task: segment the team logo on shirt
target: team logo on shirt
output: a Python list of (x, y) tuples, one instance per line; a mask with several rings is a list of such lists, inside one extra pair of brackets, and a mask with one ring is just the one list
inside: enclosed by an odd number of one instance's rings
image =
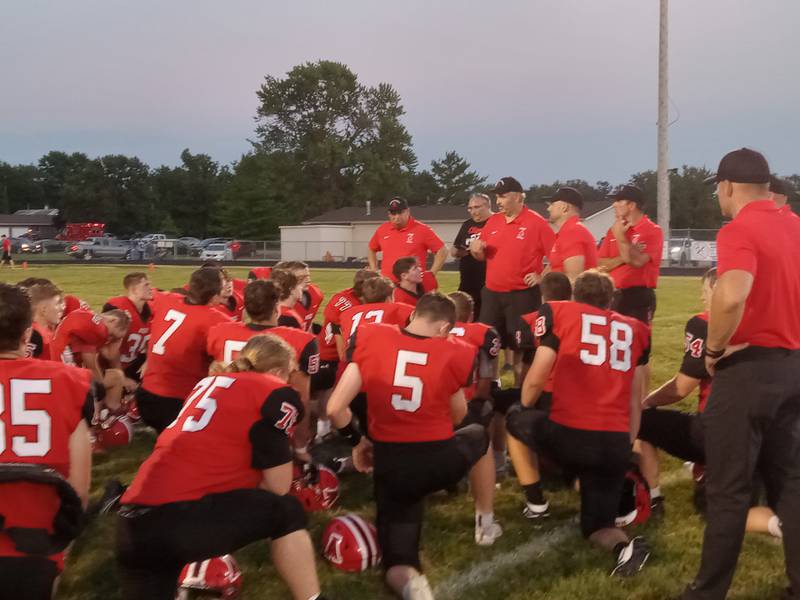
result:
[(520, 227), (517, 233), (516, 239), (525, 240), (525, 233), (527, 229), (527, 227)]
[(634, 233), (631, 240), (634, 245), (639, 244), (641, 237), (639, 233)]
[(408, 233), (406, 243), (411, 244), (415, 243), (414, 242), (414, 233)]

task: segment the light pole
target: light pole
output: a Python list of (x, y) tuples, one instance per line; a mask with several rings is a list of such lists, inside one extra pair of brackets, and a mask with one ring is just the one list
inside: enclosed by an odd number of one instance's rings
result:
[(668, 16), (668, 6), (669, 0), (660, 0), (659, 58), (658, 97), (657, 150), (657, 220), (666, 241), (670, 238), (670, 191), (668, 170), (669, 166), (668, 153)]

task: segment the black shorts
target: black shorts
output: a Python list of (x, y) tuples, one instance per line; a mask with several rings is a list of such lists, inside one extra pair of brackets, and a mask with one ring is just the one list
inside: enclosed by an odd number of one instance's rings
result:
[(55, 562), (43, 557), (0, 557), (0, 600), (50, 600), (52, 596), (53, 585), (58, 573), (58, 568)]
[(510, 434), (580, 479), (581, 509), (580, 523), (583, 536), (588, 537), (598, 530), (614, 527), (625, 480), (625, 475), (631, 461), (631, 446), (629, 434), (625, 432), (594, 431), (569, 428), (551, 421), (545, 412), (516, 405), (509, 410), (507, 417), (507, 427)]
[(495, 328), (500, 336), (504, 348), (516, 348), (516, 332), (520, 318), (522, 315), (538, 310), (541, 304), (541, 297), (540, 286), (536, 286), (526, 289), (507, 292), (497, 292), (484, 288), (482, 292), (482, 301), (479, 321)]
[(705, 450), (703, 430), (700, 415), (685, 413), (675, 410), (651, 408), (642, 412), (640, 428), (638, 438), (682, 460), (698, 463), (705, 463)]
[(209, 495), (194, 501), (171, 503), (153, 507), (122, 506), (117, 518), (116, 553), (121, 575), (122, 599), (127, 600), (173, 600), (180, 571), (188, 563), (230, 553), (251, 543), (265, 539), (276, 539), (305, 528), (306, 518), (304, 510), (298, 500), (291, 496), (280, 496), (261, 489), (242, 489), (223, 493)]
[(154, 429), (160, 434), (165, 429), (176, 419), (183, 405), (184, 399), (160, 396), (147, 391), (140, 386), (136, 392), (136, 399), (138, 410), (143, 422)]
[(2, 256), (1, 262), (4, 264), (10, 264), (12, 260), (12, 259), (11, 255), (7, 252), (3, 251)]
[(383, 556), (383, 568), (388, 569), (399, 564), (420, 568), (419, 548), (424, 509), (424, 498), (430, 494), (457, 484), (486, 452), (489, 445), (489, 438), (486, 430), (478, 425), (469, 425), (457, 431), (453, 438), (443, 441), (411, 443), (388, 443), (374, 442), (374, 490), (377, 509), (377, 529), (379, 542)]
[(312, 375), (310, 379), (310, 390), (312, 394), (318, 392), (334, 388), (336, 375), (339, 363), (339, 360), (331, 361), (324, 361), (320, 360), (318, 372)]
[(656, 295), (654, 289), (641, 286), (633, 287), (616, 290), (613, 297), (611, 309), (619, 313), (637, 319), (649, 325), (651, 324), (656, 310)]

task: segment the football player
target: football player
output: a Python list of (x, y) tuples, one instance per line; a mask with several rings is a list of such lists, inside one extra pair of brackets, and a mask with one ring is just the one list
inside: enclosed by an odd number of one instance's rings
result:
[(243, 298), (241, 294), (234, 289), (235, 279), (225, 269), (219, 268), (223, 278), (223, 287), (220, 296), (220, 302), (215, 308), (234, 321), (242, 321), (244, 308)]
[[(640, 430), (638, 435), (641, 471), (650, 487), (652, 510), (657, 514), (664, 512), (664, 500), (659, 483), (659, 465), (657, 447), (683, 460), (695, 463), (695, 501), (699, 508), (704, 509), (704, 476), (702, 469), (705, 458), (704, 438), (701, 417), (711, 389), (712, 379), (705, 367), (705, 346), (708, 329), (708, 312), (714, 287), (716, 283), (716, 269), (712, 268), (703, 275), (701, 297), (705, 311), (690, 318), (685, 327), (684, 340), (684, 356), (678, 373), (671, 379), (644, 399)], [(772, 509), (767, 507), (752, 507), (749, 512), (746, 527), (747, 532), (767, 533), (775, 537), (782, 538), (782, 531), (780, 521)], [(660, 407), (671, 405), (687, 397), (699, 387), (699, 399), (696, 414), (675, 410), (660, 410)], [(732, 347), (729, 351), (735, 351), (737, 347)]]
[[(454, 424), (461, 423), (468, 411), (462, 388), (470, 385), (478, 349), (448, 336), (455, 323), (455, 305), (448, 297), (433, 292), (419, 299), (412, 320), (406, 328), (376, 322), (359, 327), (352, 337), (348, 350), (349, 363), (328, 402), (328, 414), (341, 435), (353, 445), (353, 462), (359, 471), (373, 471), (375, 500), (377, 505), (377, 528), (387, 583), (397, 596), (407, 600), (428, 600), (433, 598), (427, 579), (421, 573), (419, 549), (425, 497), (434, 492), (455, 485), (488, 450), (488, 437), (485, 429), (476, 423), (454, 431)], [(367, 394), (370, 439), (363, 437), (352, 421), (351, 402), (362, 388)]]
[(54, 362), (26, 358), (27, 346), (32, 329), (31, 302), (23, 289), (0, 283), (0, 407), (6, 407), (0, 414), (0, 597), (24, 600), (43, 600), (51, 598), (55, 581), (64, 564), (64, 550), (80, 531), (81, 517), (87, 501), (91, 475), (91, 445), (88, 426), (94, 412), (90, 372)]
[(294, 273), (287, 269), (273, 269), (270, 278), (277, 285), (280, 290), (280, 300), (278, 325), (303, 329), (304, 319), (295, 309), (303, 294), (303, 289), (304, 283)]
[[(462, 291), (456, 291), (447, 296), (454, 302), (456, 309), (456, 323), (449, 334), (478, 349), (478, 362), (473, 385), (463, 389), (468, 408), (468, 415), (459, 427), (476, 423), (488, 428), (492, 420), (493, 412), (490, 392), (492, 383), (497, 377), (498, 368), (497, 361), (501, 343), (499, 335), (495, 329), (486, 324), (474, 322), (474, 301), (470, 295)], [(496, 539), (502, 535), (502, 527), (494, 520), (494, 496), (496, 481), (495, 459), (488, 449), (487, 452), (470, 471), (470, 488), (475, 500), (475, 540), (478, 545), (492, 545)]]
[(27, 288), (31, 302), (33, 314), (33, 330), (30, 343), (32, 357), (50, 361), (50, 345), (57, 326), (61, 320), (64, 309), (63, 295), (62, 291), (50, 282), (41, 284), (36, 284)]
[(183, 400), (193, 388), (196, 382), (207, 376), (211, 358), (206, 353), (208, 331), (216, 324), (230, 321), (227, 317), (213, 308), (220, 302), (223, 282), (220, 270), (215, 268), (202, 268), (193, 272), (186, 295), (174, 293), (158, 294), (152, 302), (153, 316), (151, 322), (147, 353), (147, 361), (143, 369), (142, 382), (136, 393), (137, 405), (143, 421), (159, 433), (176, 418), (183, 404)]
[(234, 360), (249, 339), (256, 335), (263, 334), (274, 335), (283, 339), (294, 349), (297, 368), (289, 375), (289, 383), (298, 393), (303, 404), (306, 417), (300, 424), (293, 439), (295, 450), (301, 460), (308, 462), (310, 458), (307, 452), (307, 446), (311, 438), (309, 424), (310, 378), (316, 373), (319, 363), (319, 352), (316, 337), (305, 331), (290, 327), (277, 326), (279, 297), (280, 291), (274, 281), (257, 280), (249, 284), (245, 289), (244, 304), (251, 321), (247, 324), (232, 322), (215, 325), (209, 332), (207, 340), (207, 352), (215, 362), (224, 366)]
[(324, 294), (320, 288), (312, 282), (308, 265), (301, 261), (283, 261), (276, 264), (274, 268), (279, 269), (288, 269), (299, 279), (303, 287), (303, 291), (302, 295), (297, 303), (294, 307), (295, 312), (303, 318), (303, 328), (307, 331), (312, 331), (317, 334), (319, 329), (313, 329), (314, 320), (324, 299)]
[(224, 373), (205, 377), (194, 386), (177, 418), (161, 433), (152, 454), (145, 460), (130, 487), (122, 497), (117, 519), (117, 557), (121, 573), (123, 600), (174, 600), (179, 574), (185, 564), (227, 554), (251, 543), (269, 538), (272, 560), (295, 600), (321, 600), (311, 541), (306, 529), (305, 513), (299, 501), (288, 494), (292, 478), (292, 454), (288, 438), (305, 411), (296, 392), (285, 383), (293, 368), (294, 350), (278, 336), (260, 335), (251, 338)]
[[(405, 326), (415, 308), (407, 304), (390, 302), (394, 285), (387, 277), (378, 276), (366, 280), (363, 284), (363, 304), (352, 307), (342, 312), (339, 318), (340, 325), (333, 325), (334, 334), (340, 338), (337, 342), (337, 348), (346, 349), (347, 342), (360, 325), (368, 323), (384, 323)], [(345, 352), (341, 352), (340, 359), (345, 360)]]
[(86, 368), (90, 371), (95, 382), (102, 384), (105, 389), (104, 405), (113, 412), (119, 410), (125, 386), (125, 377), (120, 365), (120, 345), (127, 332), (131, 317), (127, 312), (118, 309), (99, 314), (80, 309), (72, 312), (63, 319), (57, 328), (51, 342), (50, 351), (51, 359), (66, 364)]
[[(651, 553), (646, 542), (641, 536), (630, 539), (615, 523), (640, 418), (642, 380), (649, 355), (650, 333), (647, 324), (609, 310), (614, 290), (610, 276), (594, 271), (586, 271), (575, 280), (574, 301), (552, 302), (542, 305), (535, 326), (538, 347), (522, 388), (522, 403), (510, 409), (507, 418), (509, 433), (577, 476), (580, 482), (581, 508), (580, 520), (582, 533), (593, 543), (614, 553), (618, 561), (611, 575), (630, 576), (640, 571)], [(552, 405), (549, 413), (533, 408), (552, 375)]]
[(409, 256), (400, 258), (395, 262), (392, 268), (392, 273), (397, 283), (392, 298), (394, 302), (401, 302), (414, 306), (422, 295), (433, 289), (426, 289), (423, 279), (423, 270), (416, 257)]
[(123, 286), (126, 292), (124, 296), (115, 297), (107, 300), (103, 307), (103, 312), (114, 310), (122, 310), (128, 313), (131, 319), (127, 332), (120, 349), (120, 363), (125, 374), (129, 380), (136, 381), (140, 379), (140, 370), (146, 359), (146, 350), (149, 333), (149, 322), (152, 316), (151, 306), (147, 303), (153, 299), (153, 290), (147, 274), (143, 272), (133, 272), (126, 275), (123, 279)]

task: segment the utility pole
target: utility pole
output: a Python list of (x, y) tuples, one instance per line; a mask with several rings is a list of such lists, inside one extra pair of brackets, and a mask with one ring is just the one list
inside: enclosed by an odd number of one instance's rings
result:
[(670, 233), (670, 199), (668, 145), (668, 127), (669, 123), (668, 96), (668, 6), (669, 0), (660, 0), (659, 58), (658, 89), (657, 158), (657, 221), (663, 232), (665, 241), (669, 241)]

